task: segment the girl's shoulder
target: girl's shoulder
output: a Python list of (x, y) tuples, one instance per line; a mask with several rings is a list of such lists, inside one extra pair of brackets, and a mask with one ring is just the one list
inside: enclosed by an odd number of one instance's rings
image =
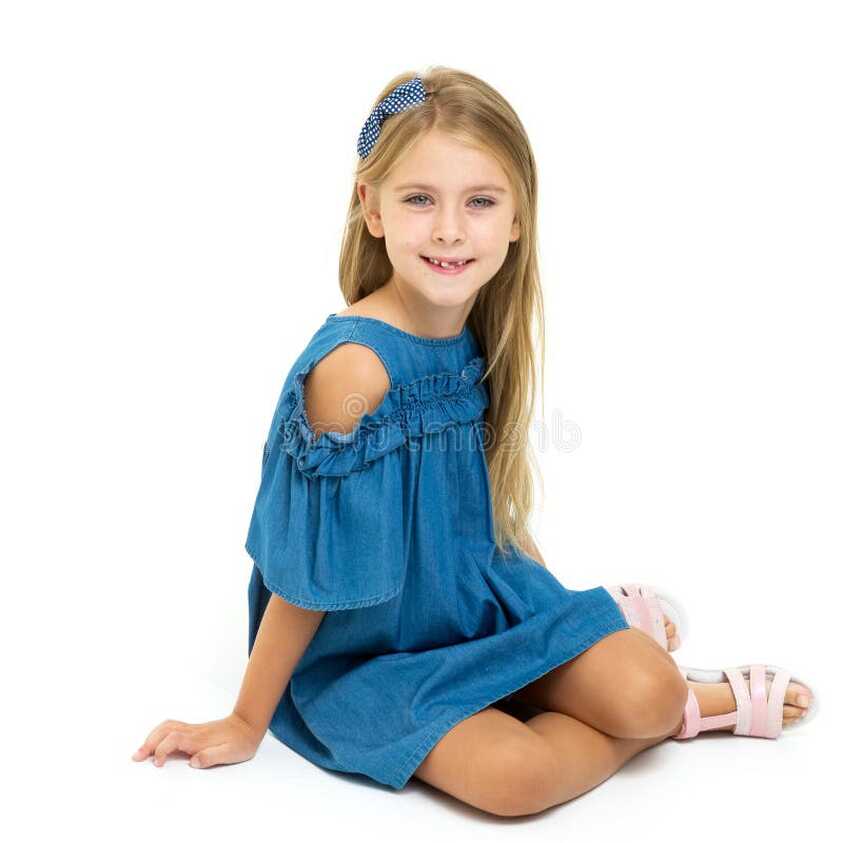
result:
[[(277, 401), (269, 433), (293, 422), (299, 423), (305, 441), (311, 446), (304, 400), (306, 380), (315, 367), (333, 350), (346, 343), (364, 345), (377, 354), (388, 376), (388, 387), (376, 408), (374, 399), (366, 402), (371, 411), (363, 415), (354, 433), (344, 434), (324, 433), (319, 437), (320, 447), (351, 444), (352, 440), (365, 438), (394, 444), (449, 425), (470, 422), (481, 416), (489, 402), (488, 390), (482, 379), (485, 372), (485, 359), (481, 356), (471, 331), (467, 328), (456, 337), (437, 340), (415, 336), (373, 317), (330, 315), (313, 334), (290, 368)], [(358, 382), (349, 378), (349, 384)]]
[(380, 360), (388, 376), (390, 391), (435, 375), (458, 374), (472, 361), (476, 364), (483, 362), (479, 345), (468, 323), (453, 337), (433, 338), (414, 335), (378, 317), (356, 312), (330, 313), (312, 336), (289, 371), (287, 388), (297, 372), (309, 371), (331, 352), (343, 343), (352, 343), (368, 347)]
[[(402, 373), (387, 337), (382, 337), (367, 323), (356, 317), (337, 318), (336, 314), (329, 314), (323, 323), (317, 328), (293, 363), (287, 375), (285, 389), (292, 386), (296, 377), (303, 378), (332, 352), (344, 345), (365, 346), (379, 358), (388, 378), (390, 389), (400, 382)], [(349, 356), (352, 361), (356, 358), (351, 348)]]

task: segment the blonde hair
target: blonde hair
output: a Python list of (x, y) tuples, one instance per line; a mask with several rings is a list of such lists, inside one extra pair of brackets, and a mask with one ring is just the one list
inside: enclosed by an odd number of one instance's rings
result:
[(509, 243), (509, 252), (497, 273), (480, 291), (467, 320), (488, 362), (484, 380), (491, 400), (486, 411), (484, 441), (490, 481), (495, 545), (507, 556), (513, 547), (523, 552), (534, 502), (532, 464), (541, 479), (527, 431), (535, 406), (536, 371), (534, 325), (541, 354), (542, 389), (544, 393), (545, 329), (536, 240), (537, 172), (534, 157), (524, 128), (514, 110), (498, 92), (474, 75), (437, 65), (422, 73), (410, 72), (394, 77), (373, 102), (372, 108), (396, 86), (419, 75), (429, 95), (424, 102), (389, 117), (383, 122), (378, 140), (366, 158), (359, 160), (341, 250), (339, 272), (342, 295), (349, 306), (387, 283), (393, 272), (383, 238), (372, 237), (366, 225), (355, 182), (363, 181), (377, 187), (423, 135), (434, 128), (467, 145), (484, 150), (498, 161), (514, 190), (519, 239)]

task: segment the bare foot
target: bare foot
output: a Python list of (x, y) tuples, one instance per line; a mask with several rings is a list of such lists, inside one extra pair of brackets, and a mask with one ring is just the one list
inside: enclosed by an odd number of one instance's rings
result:
[[(713, 716), (733, 712), (738, 707), (730, 683), (699, 683), (687, 680), (688, 686), (693, 690), (699, 704), (701, 716)], [(786, 690), (783, 708), (783, 727), (791, 726), (804, 716), (811, 701), (810, 691), (798, 683), (790, 681)], [(734, 723), (711, 731), (723, 730), (734, 731)], [(766, 687), (768, 695), (773, 680), (767, 677)], [(681, 730), (681, 725), (676, 733)]]

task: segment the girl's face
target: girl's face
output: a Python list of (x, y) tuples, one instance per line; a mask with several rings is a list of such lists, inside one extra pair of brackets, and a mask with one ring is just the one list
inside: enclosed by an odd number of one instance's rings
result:
[[(514, 197), (505, 173), (496, 160), (486, 153), (469, 148), (435, 129), (421, 139), (411, 152), (374, 194), (365, 183), (358, 184), (358, 194), (366, 210), (367, 225), (372, 236), (385, 238), (385, 247), (393, 268), (391, 282), (397, 285), (404, 296), (417, 299), (418, 304), (469, 311), (480, 288), (492, 278), (505, 260), (510, 242), (517, 240), (521, 232), (515, 218)], [(450, 275), (439, 272), (424, 257), (436, 257), (472, 260), (460, 273)]]

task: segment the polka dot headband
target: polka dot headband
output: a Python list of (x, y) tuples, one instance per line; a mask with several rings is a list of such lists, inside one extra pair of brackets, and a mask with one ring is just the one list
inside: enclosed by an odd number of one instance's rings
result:
[(366, 158), (379, 137), (381, 125), (387, 117), (420, 104), (426, 99), (427, 92), (418, 76), (406, 82), (399, 84), (384, 98), (377, 104), (366, 121), (359, 135), (357, 149), (360, 158)]

